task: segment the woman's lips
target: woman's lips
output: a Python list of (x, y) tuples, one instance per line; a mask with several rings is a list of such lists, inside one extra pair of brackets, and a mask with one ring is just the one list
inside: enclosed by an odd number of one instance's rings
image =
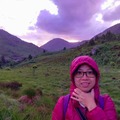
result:
[(88, 87), (90, 83), (86, 82), (82, 82), (81, 85), (81, 86), (86, 88), (87, 87)]

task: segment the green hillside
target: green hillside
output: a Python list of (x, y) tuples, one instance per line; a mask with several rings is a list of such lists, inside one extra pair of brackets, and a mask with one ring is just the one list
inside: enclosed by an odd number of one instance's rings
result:
[(29, 55), (35, 56), (43, 52), (43, 49), (42, 49), (35, 45), (31, 43), (26, 42), (15, 36), (9, 33), (8, 32), (1, 29), (0, 30), (0, 65), (4, 65), (5, 64), (1, 62), (3, 62), (2, 59), (4, 56), (5, 63), (12, 64), (19, 62), (25, 59), (26, 57), (27, 59)]
[[(50, 120), (52, 110), (59, 96), (63, 95), (69, 92), (69, 88), (70, 80), (69, 72), (70, 64), (74, 57), (78, 56), (79, 55), (89, 55), (93, 57), (98, 63), (100, 67), (101, 75), (100, 88), (101, 86), (101, 93), (108, 93), (112, 97), (115, 102), (117, 111), (119, 116), (120, 116), (120, 98), (119, 94), (120, 84), (120, 44), (119, 40), (113, 40), (100, 41), (95, 38), (87, 42), (83, 45), (73, 49), (65, 50), (59, 52), (49, 53), (45, 53), (38, 56), (30, 60), (26, 60), (20, 64), (11, 68), (9, 67), (1, 69), (0, 70), (0, 83), (4, 83), (14, 82), (16, 81), (22, 84), (22, 88), (21, 86), (19, 90), (14, 90), (3, 86), (6, 86), (2, 84), (1, 84), (0, 89), (0, 102), (1, 106), (0, 111), (0, 120), (4, 120), (8, 118), (11, 120), (46, 120)], [(26, 90), (30, 91), (31, 89), (35, 91), (38, 89), (43, 92), (41, 96), (40, 94), (40, 99), (37, 100), (34, 104), (35, 105), (28, 105), (19, 103), (18, 100), (21, 96), (25, 94), (24, 90)], [(32, 90), (29, 94), (33, 95), (33, 94)]]

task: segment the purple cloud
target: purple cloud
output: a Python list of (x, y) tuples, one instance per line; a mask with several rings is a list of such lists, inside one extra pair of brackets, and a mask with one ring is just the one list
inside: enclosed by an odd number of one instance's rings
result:
[(58, 15), (52, 15), (48, 12), (50, 11), (44, 10), (42, 11), (41, 11), (40, 15), (38, 17), (36, 25), (39, 29), (39, 26), (41, 30), (42, 29), (51, 33), (59, 33), (60, 34), (67, 33), (68, 30), (72, 28), (71, 27), (69, 24), (69, 22), (68, 22), (63, 19), (60, 19), (62, 18)]
[(54, 15), (49, 13), (49, 11), (45, 10), (41, 11), (38, 17), (36, 25), (38, 29), (39, 28), (42, 29), (50, 33), (59, 34), (66, 34), (64, 35), (70, 34), (77, 37), (81, 38), (81, 35), (86, 29), (87, 28), (91, 26), (90, 24), (90, 20), (96, 12), (97, 11), (99, 11), (100, 7), (101, 3), (102, 5), (103, 0), (69, 0), (52, 0), (57, 7), (58, 9), (58, 15)]
[(117, 7), (113, 9), (108, 12), (105, 13), (103, 17), (104, 20), (107, 21), (119, 20), (120, 18), (120, 13), (119, 15), (120, 11), (120, 5), (118, 6)]

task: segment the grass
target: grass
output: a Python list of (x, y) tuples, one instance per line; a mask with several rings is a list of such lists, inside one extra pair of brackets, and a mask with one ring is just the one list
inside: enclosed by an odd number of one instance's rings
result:
[[(88, 45), (74, 49), (53, 53), (47, 53), (43, 55), (41, 55), (35, 58), (30, 61), (26, 61), (13, 68), (8, 68), (0, 69), (0, 82), (5, 82), (16, 81), (20, 83), (22, 83), (22, 87), (18, 90), (13, 90), (5, 88), (0, 88), (0, 120), (6, 120), (4, 119), (15, 120), (46, 120), (50, 120), (51, 118), (51, 114), (54, 106), (59, 97), (62, 95), (69, 93), (70, 78), (69, 73), (70, 64), (73, 58), (76, 56), (84, 54), (90, 54), (91, 49), (95, 46), (89, 46)], [(113, 48), (116, 44), (115, 41), (113, 45), (113, 43), (108, 43), (111, 45), (105, 44), (103, 45), (98, 54), (93, 56), (98, 63), (99, 63), (101, 74), (100, 86), (101, 88), (101, 93), (108, 93), (113, 99), (115, 103), (118, 114), (120, 117), (120, 98), (119, 94), (120, 82), (120, 70), (117, 63), (113, 67), (110, 63), (111, 61), (115, 63), (116, 63), (117, 55), (119, 54), (117, 49), (114, 53), (112, 52), (108, 52), (110, 48)], [(23, 94), (24, 96), (24, 91), (29, 88), (35, 89), (39, 89), (41, 90), (43, 94), (37, 102), (32, 106), (24, 104), (19, 103), (18, 100)], [(109, 56), (113, 57), (109, 59), (109, 57), (103, 60), (103, 56)], [(107, 49), (104, 53), (102, 48)], [(104, 64), (105, 60), (107, 61), (108, 59), (108, 62)], [(115, 55), (116, 59), (113, 59)], [(118, 43), (117, 45), (119, 45), (119, 41)]]
[[(4, 109), (0, 108), (1, 110), (1, 115), (2, 117), (0, 118), (1, 120), (8, 119), (4, 117), (4, 114), (9, 117), (13, 120), (23, 120), (26, 115), (29, 114), (30, 116), (29, 120), (33, 120), (33, 119), (37, 120), (37, 119), (41, 120), (43, 119), (48, 120), (46, 119), (50, 120), (52, 110), (59, 96), (68, 92), (69, 84), (69, 72), (68, 67), (59, 65), (50, 65), (50, 64), (45, 66), (43, 65), (38, 66), (35, 72), (35, 74), (33, 74), (33, 70), (32, 65), (25, 67), (19, 67), (12, 69), (1, 69), (0, 72), (1, 76), (0, 77), (0, 82), (5, 81), (3, 82), (16, 81), (22, 83), (22, 87), (18, 91), (14, 91), (9, 89), (4, 88), (1, 88), (0, 92), (8, 98), (6, 99), (12, 99), (17, 101), (19, 98), (19, 97), (23, 95), (25, 89), (32, 88), (36, 89), (38, 88), (42, 90), (43, 94), (43, 95), (39, 101), (37, 101), (36, 105), (30, 110), (31, 106), (26, 106), (26, 107), (23, 114), (23, 112), (20, 112), (18, 114), (17, 110), (19, 111), (19, 106), (20, 106), (18, 102), (18, 107), (16, 107), (16, 110), (10, 111), (9, 110), (10, 114), (9, 114), (7, 110), (8, 106), (5, 105), (9, 103), (10, 102), (0, 101)], [(19, 118), (13, 118), (11, 115), (12, 114)], [(38, 109), (38, 112), (36, 112), (36, 109)], [(37, 113), (35, 114), (33, 116), (33, 113)], [(67, 89), (66, 87), (67, 85)], [(27, 111), (28, 109), (29, 111)], [(19, 116), (21, 117), (18, 117)]]
[[(52, 110), (59, 96), (63, 95), (69, 92), (69, 86), (70, 82), (69, 75), (69, 66), (55, 65), (49, 63), (49, 65), (45, 64), (38, 67), (37, 68), (34, 75), (33, 75), (32, 71), (32, 67), (31, 65), (26, 67), (20, 67), (9, 70), (4, 69), (0, 70), (0, 75), (1, 73), (0, 80), (1, 81), (17, 81), (21, 83), (22, 83), (23, 86), (18, 91), (14, 91), (7, 89), (3, 90), (1, 89), (0, 93), (6, 96), (6, 99), (13, 100), (13, 107), (15, 107), (13, 110), (11, 111), (7, 111), (8, 106), (6, 106), (6, 104), (10, 104), (9, 101), (0, 101), (2, 107), (0, 108), (1, 110), (1, 116), (7, 116), (12, 118), (12, 120), (22, 120), (26, 117), (27, 119), (27, 114), (31, 119), (29, 120), (33, 120), (33, 117), (35, 120), (39, 119), (39, 120), (44, 118), (46, 120), (50, 120)], [(120, 85), (117, 83), (120, 83), (120, 73), (119, 69), (111, 68), (107, 72), (105, 68), (102, 67), (100, 68), (102, 76), (101, 77), (101, 83), (100, 81), (101, 87), (101, 92), (103, 93), (107, 93), (112, 97), (116, 104), (116, 109), (117, 107), (118, 114), (120, 114), (120, 103), (119, 99), (120, 99), (119, 95), (119, 91)], [(38, 88), (42, 90), (43, 94), (43, 95), (40, 100), (35, 104), (37, 105), (33, 107), (31, 106), (26, 106), (24, 112), (18, 112), (19, 110), (20, 103), (17, 103), (17, 99), (21, 96), (23, 95), (23, 91), (28, 88), (32, 88), (36, 89)], [(16, 103), (18, 104), (16, 108), (15, 105), (15, 104)], [(39, 112), (41, 113), (37, 112), (36, 111), (37, 108)], [(5, 97), (0, 96), (3, 98)], [(10, 115), (12, 114), (13, 116)], [(14, 116), (15, 118), (12, 117)]]

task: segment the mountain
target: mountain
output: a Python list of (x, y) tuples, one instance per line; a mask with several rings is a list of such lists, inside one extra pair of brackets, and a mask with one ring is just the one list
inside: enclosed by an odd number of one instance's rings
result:
[(120, 34), (120, 23), (115, 25), (114, 25), (110, 27), (102, 32), (97, 35), (99, 36), (103, 36), (101, 35), (105, 34), (110, 31), (112, 33), (116, 34)]
[(18, 61), (24, 58), (29, 56), (30, 55), (35, 56), (43, 52), (44, 51), (40, 48), (31, 43), (26, 43), (28, 42), (23, 41), (17, 37), (1, 29), (0, 30), (0, 57), (3, 56), (7, 59), (10, 60), (17, 60), (15, 61), (19, 60)]
[(42, 46), (40, 47), (43, 49), (50, 52), (59, 51), (65, 49), (73, 48), (79, 46), (85, 42), (83, 41), (84, 42), (79, 42), (71, 43), (66, 41), (66, 40), (60, 38), (56, 38), (54, 39), (53, 39), (48, 42)]

